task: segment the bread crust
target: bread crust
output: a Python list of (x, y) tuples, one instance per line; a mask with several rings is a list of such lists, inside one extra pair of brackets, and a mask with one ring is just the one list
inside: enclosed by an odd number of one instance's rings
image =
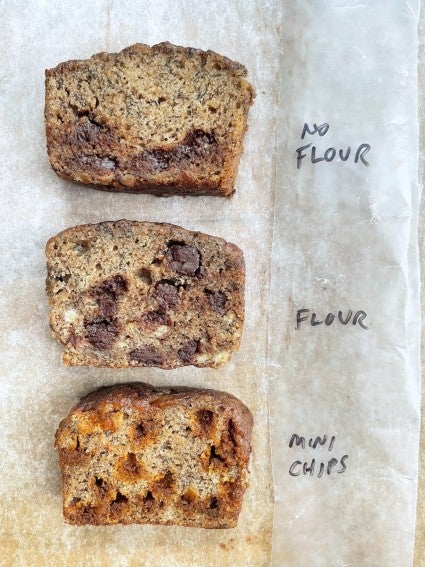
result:
[[(99, 186), (110, 190), (163, 195), (184, 194), (229, 196), (233, 193), (238, 164), (242, 151), (243, 136), (247, 127), (247, 114), (255, 95), (252, 87), (246, 80), (246, 70), (244, 66), (214, 52), (176, 46), (166, 42), (151, 46), (137, 43), (117, 53), (99, 53), (86, 60), (70, 60), (46, 71), (45, 119), (48, 154), (52, 168), (63, 178), (92, 186)], [(143, 76), (152, 68), (150, 79)]]
[[(59, 461), (62, 474), (64, 517), (67, 522), (76, 525), (103, 525), (121, 523), (152, 523), (210, 528), (227, 528), (236, 526), (247, 484), (248, 467), (251, 449), (252, 413), (238, 398), (224, 392), (195, 388), (156, 388), (144, 383), (126, 383), (102, 388), (83, 397), (61, 422), (56, 434), (55, 445), (59, 452)], [(133, 435), (142, 425), (143, 430), (142, 438)], [(162, 433), (168, 428), (173, 433), (165, 438)], [(164, 457), (164, 447), (168, 445), (172, 448)]]

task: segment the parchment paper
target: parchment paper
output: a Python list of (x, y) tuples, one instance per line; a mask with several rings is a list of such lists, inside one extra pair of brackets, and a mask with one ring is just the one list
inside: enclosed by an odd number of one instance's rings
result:
[[(300, 2), (286, 4), (284, 30), (281, 117), (278, 130), (276, 197), (270, 328), (271, 420), (276, 502), (273, 565), (314, 565), (407, 566), (412, 564), (416, 488), (419, 409), (419, 320), (417, 242), (417, 170), (416, 29), (418, 2)], [(370, 144), (366, 165), (353, 160), (312, 163), (306, 156), (297, 170), (296, 148), (312, 143), (321, 158), (328, 147), (356, 149), (361, 142)], [(325, 317), (342, 309), (344, 319), (348, 310), (367, 312), (367, 330), (351, 322), (345, 326), (335, 321), (327, 327)], [(296, 313), (301, 308), (315, 312), (322, 325), (312, 325), (312, 320), (302, 321), (296, 331)], [(301, 136), (304, 123), (330, 124), (327, 133)], [(327, 434), (328, 442), (313, 448), (308, 441)], [(297, 443), (289, 444), (292, 434), (298, 434)], [(331, 458), (337, 461), (328, 474)], [(324, 462), (324, 473), (320, 475), (320, 462)], [(312, 459), (317, 461), (311, 476)], [(299, 436), (306, 437), (304, 449)]]
[[(422, 387), (421, 402), (421, 430), (420, 439), (418, 493), (415, 540), (414, 567), (422, 567), (425, 561), (425, 391)], [(419, 141), (419, 146), (422, 151), (419, 152), (419, 176), (420, 192), (422, 196), (425, 183), (425, 162), (423, 150), (425, 143), (425, 58), (424, 54), (425, 40), (425, 11), (423, 3), (421, 3), (418, 25), (418, 37), (419, 41), (418, 58), (418, 91), (419, 97), (418, 104), (420, 136)], [(425, 281), (425, 207), (423, 198), (421, 198), (418, 230), (419, 234), (419, 249), (421, 276), (421, 289), (424, 289)], [(422, 316), (421, 327), (421, 351), (423, 354), (425, 347), (425, 326)], [(421, 313), (425, 313), (425, 298), (422, 292), (421, 297)], [(422, 354), (421, 365), (421, 375), (424, 376), (425, 364)]]
[[(232, 1), (75, 1), (10, 0), (0, 3), (0, 101), (2, 134), (0, 138), (1, 250), (0, 457), (0, 565), (207, 567), (211, 565), (254, 567), (320, 565), (398, 566), (411, 565), (415, 504), (419, 413), (417, 252), (416, 247), (417, 192), (416, 33), (417, 1)], [(108, 194), (67, 183), (52, 173), (46, 156), (43, 118), (45, 69), (67, 59), (87, 57), (99, 51), (117, 51), (137, 41), (151, 44), (164, 40), (217, 51), (245, 64), (258, 96), (251, 110), (235, 195), (230, 201), (211, 198), (157, 198), (152, 196)], [(44, 248), (46, 239), (69, 225), (122, 218), (171, 222), (227, 238), (243, 248), (247, 265), (246, 320), (241, 350), (220, 370), (186, 368), (168, 372), (154, 369), (111, 370), (61, 367), (59, 346), (50, 338), (45, 283)], [(255, 419), (250, 483), (237, 529), (222, 531), (146, 526), (75, 528), (62, 521), (59, 471), (52, 438), (59, 422), (79, 397), (99, 386), (128, 380), (212, 387), (234, 393), (250, 407)], [(311, 164), (306, 158), (297, 171), (295, 149), (313, 140), (322, 149), (369, 143), (368, 167), (353, 161)], [(351, 325), (311, 326), (307, 321), (295, 332), (296, 311), (305, 308), (325, 316), (330, 311), (366, 310), (368, 330)], [(295, 460), (309, 461), (339, 460), (330, 475), (291, 477), (287, 471)], [(303, 122), (331, 125), (326, 135), (300, 138)], [(310, 436), (335, 436), (333, 447), (308, 448)], [(306, 436), (307, 449), (287, 446), (293, 433)], [(274, 492), (269, 440), (269, 404), (273, 455)], [(346, 453), (346, 471), (337, 472)]]
[[(1, 434), (0, 482), (1, 500), (1, 565), (81, 565), (140, 566), (266, 566), (270, 559), (273, 498), (269, 452), (266, 357), (266, 301), (268, 293), (272, 209), (273, 135), (277, 104), (278, 53), (280, 10), (279, 2), (134, 1), (2, 1), (0, 19), (1, 135), (0, 139), (2, 256), (1, 269), (2, 373), (0, 403)], [(43, 120), (44, 98), (44, 70), (68, 59), (87, 57), (102, 50), (116, 51), (138, 41), (151, 44), (167, 40), (177, 44), (215, 50), (245, 64), (257, 94), (250, 118), (235, 196), (230, 200), (215, 198), (161, 198), (139, 195), (109, 194), (68, 183), (57, 177), (48, 164)], [(246, 319), (241, 349), (230, 364), (219, 370), (186, 368), (170, 372), (146, 368), (120, 371), (61, 367), (61, 348), (50, 338), (45, 287), (44, 247), (48, 238), (69, 225), (122, 218), (170, 222), (226, 238), (244, 249), (247, 270)], [(210, 387), (228, 391), (246, 402), (255, 418), (250, 487), (245, 498), (238, 528), (230, 531), (144, 526), (79, 528), (66, 526), (62, 520), (59, 469), (53, 445), (57, 424), (79, 397), (100, 385), (137, 379), (157, 385), (177, 384)]]

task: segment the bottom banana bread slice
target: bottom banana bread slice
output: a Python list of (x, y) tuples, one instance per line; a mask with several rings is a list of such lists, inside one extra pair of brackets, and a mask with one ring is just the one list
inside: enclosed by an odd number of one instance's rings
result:
[(243, 403), (232, 395), (214, 390), (182, 388), (155, 388), (143, 383), (132, 383), (102, 388), (83, 398), (60, 424), (56, 436), (56, 443), (62, 475), (63, 499), (63, 512), (66, 522), (74, 525), (143, 524), (179, 525), (207, 528), (231, 528), (236, 526), (246, 488), (251, 447), (250, 443), (253, 420), (251, 413)]

